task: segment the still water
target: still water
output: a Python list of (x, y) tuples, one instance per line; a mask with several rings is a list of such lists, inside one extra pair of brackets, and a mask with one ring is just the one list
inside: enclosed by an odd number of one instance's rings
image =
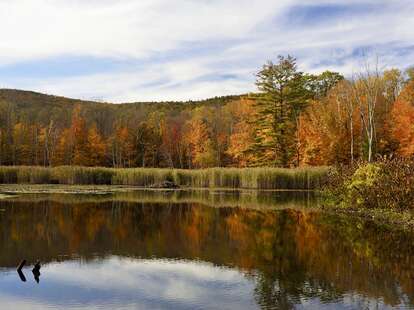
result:
[[(312, 208), (317, 202), (311, 193), (241, 192), (167, 192), (144, 191), (107, 195), (29, 194), (0, 201), (0, 309), (279, 309), (414, 309), (414, 234), (391, 231), (362, 220), (320, 212)], [(31, 267), (38, 260), (42, 262), (41, 275), (36, 282)], [(29, 263), (19, 277), (15, 267), (25, 258)]]

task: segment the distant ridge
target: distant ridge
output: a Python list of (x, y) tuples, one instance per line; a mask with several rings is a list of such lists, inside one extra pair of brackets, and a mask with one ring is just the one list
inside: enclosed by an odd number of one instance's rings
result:
[(34, 91), (26, 90), (12, 89), (4, 88), (0, 88), (0, 100), (18, 104), (23, 103), (36, 103), (40, 101), (44, 103), (55, 103), (57, 102), (71, 104), (87, 103), (88, 104), (114, 104), (118, 105), (135, 104), (174, 104), (181, 103), (186, 104), (193, 103), (195, 104), (222, 103), (238, 99), (243, 96), (247, 94), (235, 95), (217, 96), (205, 99), (199, 100), (175, 101), (172, 100), (168, 101), (142, 101), (118, 103), (113, 103), (105, 101), (99, 101), (79, 99), (42, 93)]
[(219, 107), (225, 105), (226, 103), (240, 99), (242, 95), (216, 97), (203, 100), (193, 101), (138, 102), (114, 104), (114, 103), (97, 102), (44, 94), (38, 92), (13, 89), (0, 89), (0, 111), (5, 108), (13, 111), (15, 121), (31, 124), (38, 124), (42, 126), (47, 126), (52, 120), (64, 127), (69, 127), (71, 119), (72, 112), (77, 105), (81, 106), (82, 114), (85, 118), (88, 124), (97, 123), (103, 133), (109, 133), (115, 121), (135, 122), (144, 120), (152, 113), (165, 113), (172, 116), (177, 115), (183, 111), (190, 111), (200, 106)]

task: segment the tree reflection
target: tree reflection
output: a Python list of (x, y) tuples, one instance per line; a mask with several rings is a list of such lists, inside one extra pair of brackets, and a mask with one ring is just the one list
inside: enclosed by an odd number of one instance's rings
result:
[(21, 281), (24, 282), (26, 282), (27, 281), (25, 276), (23, 272), (21, 272), (23, 271), (19, 269), (18, 271), (17, 269), (17, 272)]
[(387, 231), (362, 220), (319, 213), (294, 210), (269, 211), (237, 208), (213, 208), (194, 203), (179, 203), (175, 204), (161, 203), (116, 201), (63, 203), (55, 199), (32, 201), (0, 201), (0, 207), (7, 211), (0, 213), (0, 267), (13, 267), (21, 257), (28, 257), (28, 262), (33, 262), (36, 257), (45, 262), (62, 260), (75, 253), (85, 259), (109, 255), (149, 258), (153, 257), (166, 258), (199, 259), (219, 265), (234, 266), (256, 282), (255, 295), (256, 301), (264, 308), (292, 308), (304, 298), (318, 298), (323, 302), (331, 302), (342, 299), (346, 293), (356, 293), (375, 299), (382, 298), (388, 305), (398, 305), (406, 297), (412, 305), (414, 296), (413, 236), (407, 233)]

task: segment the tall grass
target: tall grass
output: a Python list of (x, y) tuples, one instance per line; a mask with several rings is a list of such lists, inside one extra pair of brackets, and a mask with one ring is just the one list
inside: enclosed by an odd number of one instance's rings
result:
[(173, 182), (181, 187), (196, 188), (275, 189), (307, 190), (320, 188), (327, 176), (329, 168), (324, 167), (287, 169), (281, 168), (247, 168), (243, 169), (229, 168), (215, 168), (195, 170), (144, 168), (119, 169), (111, 168), (66, 166), (50, 168), (23, 166), (16, 167), (0, 167), (0, 183), (7, 184), (49, 184), (92, 185), (119, 185), (149, 187), (168, 181)]

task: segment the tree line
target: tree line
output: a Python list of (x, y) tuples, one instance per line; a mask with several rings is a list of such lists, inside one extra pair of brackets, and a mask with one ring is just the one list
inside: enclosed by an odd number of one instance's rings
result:
[(30, 165), (53, 166), (67, 165), (125, 167), (167, 167), (174, 168), (241, 167), (260, 166), (289, 167), (313, 165), (350, 164), (358, 160), (374, 161), (378, 156), (398, 156), (409, 157), (414, 154), (414, 68), (403, 72), (397, 69), (379, 70), (376, 64), (373, 68), (368, 65), (351, 78), (346, 79), (340, 73), (327, 71), (317, 75), (299, 71), (295, 58), (279, 56), (277, 62), (267, 62), (257, 74), (257, 92), (241, 96), (218, 97), (200, 102), (179, 102), (118, 104), (95, 103), (14, 90), (0, 90), (0, 165)]

